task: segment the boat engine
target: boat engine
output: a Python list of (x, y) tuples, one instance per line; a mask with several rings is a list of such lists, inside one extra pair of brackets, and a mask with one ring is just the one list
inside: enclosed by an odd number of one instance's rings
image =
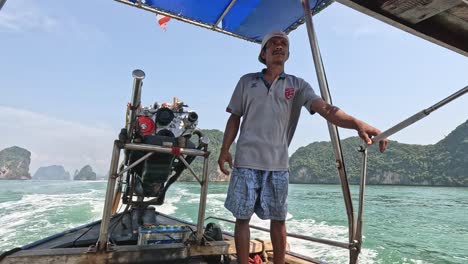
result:
[[(141, 147), (136, 150), (125, 149), (125, 157), (120, 172), (126, 167), (127, 172), (126, 179), (119, 182), (124, 191), (122, 199), (123, 203), (142, 208), (151, 205), (161, 205), (164, 201), (165, 194), (170, 185), (178, 179), (180, 175), (195, 158), (195, 155), (183, 155), (180, 150), (187, 149), (205, 150), (209, 140), (203, 137), (202, 132), (197, 128), (198, 120), (198, 114), (190, 110), (185, 103), (176, 98), (170, 103), (161, 103), (157, 102), (148, 107), (140, 107), (141, 83), (137, 82), (143, 79), (145, 74), (137, 69), (134, 73), (135, 80), (132, 101), (127, 105), (126, 127), (122, 129), (118, 139), (122, 142), (136, 144), (164, 147), (164, 151), (151, 151)], [(198, 136), (198, 145), (191, 140), (194, 135)], [(143, 201), (147, 197), (154, 199)]]
[[(152, 205), (162, 205), (167, 191), (172, 184), (177, 181), (184, 170), (189, 168), (191, 173), (201, 185), (199, 216), (197, 224), (196, 238), (200, 240), (203, 236), (203, 225), (207, 191), (208, 145), (209, 141), (197, 127), (198, 121), (198, 114), (188, 108), (185, 103), (176, 98), (171, 102), (155, 103), (147, 107), (141, 107), (141, 93), (142, 81), (146, 75), (140, 70), (133, 71), (134, 82), (131, 102), (127, 105), (126, 124), (119, 134), (119, 140), (114, 143), (114, 151), (111, 161), (110, 184), (117, 182), (111, 206), (110, 215), (117, 215), (120, 201), (127, 206), (109, 230), (112, 239), (118, 242), (138, 239), (138, 244), (167, 243), (166, 239), (160, 238), (169, 236), (171, 242), (183, 242), (194, 232), (188, 227), (175, 226), (168, 228), (167, 223), (158, 221), (155, 217), (159, 214)], [(199, 156), (203, 158), (203, 171), (200, 178), (189, 165)], [(122, 148), (124, 156), (120, 166), (116, 165)]]
[[(162, 104), (155, 103), (152, 107), (146, 107), (138, 109), (135, 121), (135, 135), (132, 142), (169, 147), (190, 148), (196, 148), (195, 144), (190, 139), (196, 130), (198, 116), (196, 112), (184, 110), (187, 105), (175, 99), (173, 104), (164, 103)], [(165, 183), (177, 164), (174, 154), (166, 154), (156, 153), (134, 168), (136, 175), (135, 181), (136, 187), (134, 191), (137, 196), (148, 197), (158, 197)], [(133, 151), (129, 153), (129, 160), (132, 163), (143, 157), (146, 153), (142, 151)]]
[[(126, 138), (126, 141), (133, 143), (161, 146), (174, 149), (183, 148), (190, 148), (195, 149), (198, 147), (191, 141), (192, 135), (197, 135), (200, 141), (202, 136), (201, 132), (197, 129), (198, 117), (197, 113), (187, 109), (188, 106), (174, 97), (173, 103), (155, 103), (149, 107), (140, 107), (135, 110), (134, 116), (132, 124), (127, 125), (128, 129), (123, 129), (121, 133), (121, 139), (131, 134), (131, 138)], [(185, 168), (185, 165), (177, 159), (177, 153), (171, 153), (167, 154), (159, 153), (154, 153), (142, 162), (132, 168), (129, 172), (128, 182), (131, 183), (128, 187), (123, 198), (124, 203), (128, 203), (134, 195), (138, 197), (141, 202), (144, 197), (156, 197), (152, 204), (162, 204), (164, 199), (165, 192), (169, 186), (174, 180), (168, 183), (169, 176), (178, 177)], [(126, 151), (127, 163), (132, 164), (145, 156), (147, 152), (138, 150)], [(191, 163), (195, 157), (186, 157), (187, 162)]]

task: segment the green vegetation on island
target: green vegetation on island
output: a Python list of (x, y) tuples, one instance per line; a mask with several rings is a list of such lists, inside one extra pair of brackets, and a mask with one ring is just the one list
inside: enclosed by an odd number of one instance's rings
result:
[[(468, 186), (468, 120), (435, 145), (413, 145), (400, 143), (390, 140), (388, 150), (384, 153), (379, 153), (375, 146), (369, 148), (367, 175), (367, 183), (372, 184), (424, 185), (449, 186)], [(332, 147), (330, 142), (315, 142), (300, 148), (290, 157), (291, 183), (321, 183), (328, 184), (339, 183), (339, 179)], [(349, 182), (353, 184), (359, 184), (361, 169), (361, 154), (356, 151), (363, 142), (357, 137), (346, 138), (341, 143)]]

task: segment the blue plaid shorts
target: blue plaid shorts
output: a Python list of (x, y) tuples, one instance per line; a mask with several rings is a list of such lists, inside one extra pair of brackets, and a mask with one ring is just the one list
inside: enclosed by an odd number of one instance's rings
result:
[(285, 220), (287, 213), (287, 199), (289, 179), (289, 171), (267, 171), (243, 168), (234, 168), (231, 175), (225, 206), (233, 215), (237, 219), (248, 219), (255, 213), (260, 219)]

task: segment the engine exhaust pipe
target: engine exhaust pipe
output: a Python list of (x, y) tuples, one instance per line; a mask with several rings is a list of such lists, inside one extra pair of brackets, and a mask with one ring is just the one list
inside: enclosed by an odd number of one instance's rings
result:
[(133, 88), (132, 96), (129, 114), (129, 121), (127, 127), (128, 138), (131, 138), (132, 136), (133, 131), (132, 126), (134, 123), (136, 116), (136, 111), (140, 105), (141, 101), (141, 88), (143, 84), (143, 80), (145, 77), (145, 72), (139, 69), (137, 69), (132, 72), (133, 79), (134, 77)]

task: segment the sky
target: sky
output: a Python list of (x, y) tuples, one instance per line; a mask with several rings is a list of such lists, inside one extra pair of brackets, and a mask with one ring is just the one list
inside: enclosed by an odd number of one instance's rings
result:
[[(158, 26), (155, 14), (108, 0), (55, 1), (11, 0), (5, 3), (0, 14), (0, 149), (18, 145), (31, 151), (30, 174), (34, 174), (40, 166), (63, 165), (70, 174), (88, 164), (99, 174), (105, 174), (108, 170), (113, 141), (124, 124), (126, 105), (130, 100), (132, 89), (131, 71), (141, 68), (146, 74), (142, 94), (142, 104), (148, 106), (156, 102), (171, 102), (173, 97), (178, 97), (199, 114), (199, 128), (224, 130), (228, 115), (225, 110), (237, 81), (244, 73), (261, 71), (263, 65), (257, 61), (259, 45), (173, 20), (169, 21), (166, 32)], [(339, 4), (335, 3), (313, 18), (324, 63), (333, 103), (348, 113), (384, 131), (406, 118), (430, 106), (467, 85), (468, 81), (468, 58), (407, 33)], [(410, 127), (389, 138), (407, 144), (435, 144), (468, 118), (468, 96), (465, 95)], [(290, 33), (290, 57), (286, 64), (286, 72), (304, 78), (319, 93), (305, 25)], [(311, 116), (303, 109), (296, 133), (290, 148), (290, 154), (300, 147), (315, 141), (330, 141), (326, 123), (320, 116)], [(357, 135), (353, 130), (339, 129), (342, 138)]]

